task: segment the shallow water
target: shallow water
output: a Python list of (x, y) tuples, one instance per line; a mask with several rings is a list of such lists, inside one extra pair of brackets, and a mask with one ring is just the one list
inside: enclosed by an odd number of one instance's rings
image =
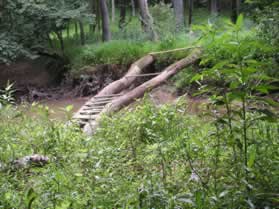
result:
[[(89, 99), (91, 99), (88, 97), (80, 97), (76, 98), (68, 98), (52, 99), (36, 102), (39, 104), (37, 105), (42, 105), (48, 107), (50, 115), (49, 115), (51, 119), (62, 120), (66, 120), (69, 115), (71, 115), (79, 110), (82, 105)], [(36, 114), (39, 114), (36, 111), (30, 110), (30, 112), (29, 112), (32, 116), (36, 116)], [(67, 113), (66, 109), (68, 106), (72, 106), (72, 109)]]

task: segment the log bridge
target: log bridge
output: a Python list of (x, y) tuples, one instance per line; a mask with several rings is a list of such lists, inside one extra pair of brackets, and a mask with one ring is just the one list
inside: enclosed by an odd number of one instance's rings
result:
[[(186, 48), (182, 48), (171, 50), (159, 52), (150, 53), (133, 63), (126, 74), (122, 78), (118, 80), (113, 82), (100, 91), (96, 96), (94, 96), (81, 107), (78, 112), (74, 113), (73, 119), (79, 123), (80, 125), (88, 135), (94, 134), (102, 115), (105, 114), (110, 114), (113, 112), (117, 111), (133, 102), (136, 99), (142, 97), (145, 93), (145, 92), (149, 91), (163, 83), (169, 78), (181, 70), (199, 60), (201, 56), (201, 47), (188, 47)], [(168, 53), (171, 53), (177, 51), (188, 50), (193, 49), (191, 53), (186, 57), (172, 64), (162, 71), (158, 73), (143, 73), (144, 69), (155, 61), (157, 55)], [(149, 80), (134, 88), (130, 90), (138, 77), (150, 77)]]

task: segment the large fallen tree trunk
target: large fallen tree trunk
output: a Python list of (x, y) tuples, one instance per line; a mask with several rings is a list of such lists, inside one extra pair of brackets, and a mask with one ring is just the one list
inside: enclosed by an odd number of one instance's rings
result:
[(102, 90), (96, 95), (97, 97), (114, 94), (121, 92), (124, 89), (130, 86), (136, 79), (137, 78), (136, 75), (138, 75), (142, 73), (143, 69), (154, 62), (154, 56), (150, 55), (146, 55), (132, 64), (128, 71), (123, 78), (119, 79), (120, 80), (115, 81), (106, 87)]
[(90, 123), (86, 125), (84, 129), (86, 133), (91, 134), (94, 132), (103, 113), (104, 114), (109, 114), (116, 111), (120, 110), (123, 107), (131, 103), (136, 99), (142, 97), (145, 93), (145, 92), (149, 91), (158, 86), (164, 82), (169, 78), (184, 68), (194, 63), (199, 59), (201, 55), (201, 50), (199, 49), (195, 49), (190, 55), (183, 59), (182, 59), (166, 68), (162, 73), (150, 80), (146, 82), (127, 93), (122, 96), (121, 96), (114, 100), (106, 107), (103, 110), (96, 119), (94, 123)]
[(103, 110), (102, 113), (106, 113), (106, 114), (117, 111), (123, 107), (129, 104), (135, 100), (136, 99), (143, 96), (146, 91), (149, 91), (154, 88), (166, 81), (169, 78), (187, 66), (194, 63), (195, 62), (199, 59), (201, 54), (201, 50), (194, 50), (190, 55), (183, 59), (167, 67), (162, 73), (150, 80), (137, 87), (126, 94), (112, 101), (110, 105)]
[(187, 50), (194, 48), (200, 48), (198, 47), (186, 47), (184, 48), (180, 48), (164, 51), (156, 52), (152, 52), (145, 56), (141, 58), (132, 64), (125, 76), (118, 80), (113, 82), (107, 86), (96, 95), (96, 97), (98, 97), (115, 94), (119, 93), (124, 89), (128, 88), (137, 78), (137, 76), (141, 74), (144, 68), (145, 68), (154, 62), (156, 57), (157, 56), (161, 54), (170, 53)]

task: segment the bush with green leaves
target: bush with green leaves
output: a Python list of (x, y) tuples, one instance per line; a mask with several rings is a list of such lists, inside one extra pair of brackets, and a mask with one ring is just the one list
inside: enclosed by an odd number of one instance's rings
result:
[(9, 81), (4, 89), (0, 89), (0, 109), (4, 106), (12, 104), (14, 104), (15, 100), (14, 95), (15, 91), (13, 87), (13, 84), (10, 84)]
[[(212, 25), (202, 28), (206, 37), (206, 48), (204, 56), (201, 62), (202, 65), (207, 67), (201, 73), (196, 75), (192, 80), (201, 82), (205, 79), (211, 79), (216, 81), (220, 85), (212, 84), (204, 84), (201, 88), (201, 93), (207, 93), (211, 95), (211, 98), (216, 109), (213, 115), (216, 120), (216, 130), (221, 131), (227, 128), (229, 133), (226, 141), (233, 152), (234, 158), (239, 164), (235, 169), (235, 173), (236, 177), (246, 183), (246, 193), (245, 197), (247, 202), (251, 202), (251, 194), (255, 195), (251, 182), (253, 177), (258, 174), (255, 170), (251, 169), (251, 164), (254, 164), (254, 160), (257, 150), (260, 150), (260, 142), (253, 137), (249, 136), (250, 133), (254, 133), (259, 130), (252, 128), (257, 125), (258, 121), (272, 121), (276, 122), (279, 118), (275, 108), (279, 106), (279, 104), (271, 98), (263, 96), (269, 93), (269, 91), (278, 88), (272, 85), (273, 82), (277, 82), (278, 80), (267, 75), (270, 66), (269, 59), (265, 59), (267, 54), (273, 51), (273, 48), (255, 37), (247, 36), (242, 36), (241, 31), (243, 28), (243, 16), (240, 15), (235, 25), (230, 24), (228, 33), (220, 35), (220, 31)], [(220, 113), (217, 107), (221, 105), (225, 108), (225, 113)], [(215, 146), (220, 146), (221, 141)]]
[[(278, 162), (277, 158), (279, 145), (278, 138), (279, 134), (278, 123), (257, 120), (249, 126), (248, 137), (252, 139), (249, 143), (249, 154), (248, 163), (249, 179), (242, 179), (242, 162), (235, 157), (230, 136), (232, 132), (224, 125), (215, 125), (214, 120), (205, 120), (199, 117), (187, 115), (186, 104), (181, 102), (174, 106), (166, 105), (158, 108), (146, 99), (131, 110), (125, 110), (111, 117), (104, 117), (96, 134), (92, 137), (87, 137), (80, 133), (77, 127), (50, 120), (48, 108), (39, 107), (39, 116), (31, 118), (22, 112), (10, 107), (0, 110), (0, 186), (0, 206), (4, 208), (54, 208), (58, 209), (81, 208), (162, 208), (170, 209), (179, 208), (262, 208), (266, 207), (275, 208), (277, 203)], [(27, 155), (38, 153), (50, 157), (50, 163), (42, 167), (28, 167), (17, 170), (10, 166), (12, 161)], [(239, 130), (233, 129), (234, 133), (241, 137)], [(241, 121), (234, 121), (235, 125), (242, 125)]]
[(80, 20), (84, 21), (88, 20), (93, 21), (93, 16), (89, 14), (87, 7), (85, 2), (81, 1), (77, 3), (71, 0), (63, 1), (58, 1), (42, 0), (38, 1), (34, 0), (7, 0), (1, 9), (0, 26), (0, 37), (5, 37), (4, 39), (0, 39), (0, 61), (6, 63), (14, 60), (19, 57), (24, 56), (31, 52), (44, 51), (48, 48), (48, 45), (51, 40), (50, 35), (51, 33), (56, 34), (56, 36), (62, 43), (62, 32), (70, 21), (75, 21)]
[(259, 23), (258, 27), (260, 34), (259, 32), (260, 37), (261, 37), (270, 43), (273, 47), (277, 47), (277, 51), (279, 47), (279, 2), (278, 4), (271, 7), (266, 7), (266, 9), (262, 11), (257, 19), (257, 20)]
[(31, 56), (30, 52), (26, 51), (22, 45), (11, 39), (12, 38), (7, 35), (9, 34), (4, 33), (2, 34), (0, 34), (0, 63), (10, 64), (13, 61), (17, 58), (23, 56), (27, 57), (31, 57)]

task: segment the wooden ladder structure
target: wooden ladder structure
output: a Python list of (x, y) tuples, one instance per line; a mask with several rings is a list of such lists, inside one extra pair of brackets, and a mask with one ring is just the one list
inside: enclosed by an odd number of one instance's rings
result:
[(74, 114), (73, 119), (75, 120), (82, 126), (86, 125), (88, 123), (94, 122), (94, 121), (102, 111), (105, 107), (107, 105), (113, 101), (115, 99), (123, 95), (121, 94), (111, 94), (113, 95), (95, 96), (93, 97), (89, 100), (80, 108), (78, 112)]
[[(150, 64), (154, 62), (154, 55), (156, 54), (167, 53), (180, 50), (184, 50), (189, 49), (194, 47), (184, 48), (166, 51), (162, 52), (152, 53), (140, 59), (134, 63), (124, 77), (110, 84), (84, 104), (79, 110), (75, 115), (74, 113), (73, 119), (79, 123), (81, 127), (92, 124), (96, 124), (99, 118), (101, 113), (107, 112), (108, 108), (104, 109), (109, 105), (112, 106), (116, 103), (120, 101), (125, 101), (129, 104), (129, 96), (133, 99), (143, 96), (144, 92), (149, 89), (149, 90), (163, 83), (166, 79), (170, 77), (187, 66), (194, 63), (200, 58), (201, 50), (194, 51), (188, 56), (180, 60), (169, 66), (161, 72), (149, 73), (142, 73), (142, 69)], [(137, 77), (155, 77), (132, 89), (129, 89)], [(116, 84), (120, 84), (120, 87)], [(124, 96), (125, 90), (126, 92)], [(126, 100), (128, 99), (128, 103)]]
[[(73, 119), (79, 123), (81, 127), (85, 126), (88, 123), (94, 123), (94, 122), (98, 117), (105, 107), (110, 104), (113, 100), (118, 98), (122, 96), (124, 94), (118, 93), (120, 94), (115, 94), (105, 95), (99, 96), (97, 95), (93, 97), (89, 100), (80, 108), (78, 112), (74, 114)], [(145, 77), (156, 76), (160, 74), (161, 73), (148, 73), (144, 74), (136, 75), (123, 76), (127, 78), (132, 77)]]

